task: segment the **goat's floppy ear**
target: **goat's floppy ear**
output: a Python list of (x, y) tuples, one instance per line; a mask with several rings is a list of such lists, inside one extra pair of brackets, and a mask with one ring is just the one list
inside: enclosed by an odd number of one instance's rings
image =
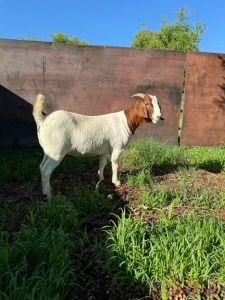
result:
[(147, 107), (145, 103), (145, 100), (143, 99), (138, 100), (135, 104), (135, 111), (138, 116), (144, 118), (148, 118), (148, 114)]

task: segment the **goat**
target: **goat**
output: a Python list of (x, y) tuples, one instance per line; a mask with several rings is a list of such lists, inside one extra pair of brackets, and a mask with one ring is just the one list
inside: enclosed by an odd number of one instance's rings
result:
[(132, 96), (141, 98), (135, 102), (134, 106), (129, 109), (118, 112), (95, 116), (88, 116), (62, 110), (55, 111), (49, 115), (43, 115), (42, 112), (45, 108), (46, 104), (46, 98), (43, 94), (38, 94), (33, 109), (33, 116), (37, 125), (37, 131), (39, 142), (44, 152), (44, 157), (40, 165), (40, 168), (43, 194), (49, 199), (51, 198), (50, 176), (53, 171), (67, 154), (75, 156), (100, 156), (99, 167), (98, 171), (99, 181), (104, 180), (103, 172), (107, 162), (107, 156), (111, 154), (112, 174), (112, 182), (117, 188), (120, 184), (118, 177), (118, 163), (121, 154), (129, 142), (132, 135), (138, 126), (144, 123), (151, 122), (155, 124), (161, 119), (161, 109), (158, 103), (157, 97), (146, 94), (139, 93)]

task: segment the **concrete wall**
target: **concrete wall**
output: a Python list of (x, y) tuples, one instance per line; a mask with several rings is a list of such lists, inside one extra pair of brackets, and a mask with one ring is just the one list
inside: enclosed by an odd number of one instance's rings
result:
[(131, 96), (138, 92), (155, 94), (159, 100), (165, 120), (156, 125), (148, 124), (141, 126), (135, 134), (133, 138), (152, 138), (172, 144), (178, 144), (178, 131), (182, 93), (185, 89), (184, 119), (181, 140), (181, 145), (216, 145), (225, 142), (225, 122), (224, 67), (225, 55), (194, 53), (187, 53), (180, 51), (171, 51), (110, 47), (87, 46), (8, 40), (0, 40), (0, 145), (37, 145), (36, 128), (32, 115), (32, 107), (37, 93), (44, 93), (48, 99), (47, 113), (49, 113), (57, 109), (62, 109), (90, 115), (104, 114), (125, 109), (133, 105), (134, 101)]

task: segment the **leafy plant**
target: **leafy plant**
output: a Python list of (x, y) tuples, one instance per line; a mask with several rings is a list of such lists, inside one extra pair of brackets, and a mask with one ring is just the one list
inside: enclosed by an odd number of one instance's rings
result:
[(181, 8), (177, 13), (177, 17), (176, 21), (172, 23), (168, 23), (166, 17), (162, 17), (162, 24), (159, 32), (155, 32), (145, 29), (138, 31), (133, 40), (131, 47), (145, 48), (156, 49), (179, 50), (199, 51), (199, 44), (201, 39), (201, 35), (206, 32), (206, 27), (204, 23), (198, 22), (194, 25), (190, 25), (191, 15), (191, 11), (185, 8)]
[(52, 38), (52, 42), (58, 43), (71, 44), (81, 44), (86, 45), (87, 43), (87, 42), (79, 40), (76, 36), (68, 37), (69, 36), (61, 32), (58, 32), (54, 34), (50, 34), (51, 38)]

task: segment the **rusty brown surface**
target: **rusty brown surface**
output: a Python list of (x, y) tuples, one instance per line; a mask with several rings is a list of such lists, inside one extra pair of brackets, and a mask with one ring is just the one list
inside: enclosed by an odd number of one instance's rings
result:
[[(185, 57), (185, 52), (161, 51), (129, 48), (70, 45), (9, 40), (0, 40), (0, 85), (19, 97), (21, 101), (33, 105), (36, 94), (40, 92), (45, 93), (48, 99), (48, 113), (57, 109), (62, 109), (90, 115), (104, 114), (125, 109), (133, 105), (134, 101), (130, 96), (138, 92), (155, 94), (159, 100), (165, 120), (156, 125), (148, 124), (139, 128), (133, 138), (153, 138), (173, 144), (177, 144), (177, 134), (181, 94), (183, 87), (183, 80)], [(8, 100), (0, 94), (0, 103)], [(11, 103), (11, 109), (16, 110), (18, 106)], [(28, 118), (21, 112), (20, 120)]]
[(181, 139), (181, 145), (186, 146), (192, 145), (193, 146), (197, 145), (208, 146), (223, 144), (225, 143), (225, 55), (204, 53), (187, 53), (186, 60), (186, 76), (185, 99), (183, 125)]

